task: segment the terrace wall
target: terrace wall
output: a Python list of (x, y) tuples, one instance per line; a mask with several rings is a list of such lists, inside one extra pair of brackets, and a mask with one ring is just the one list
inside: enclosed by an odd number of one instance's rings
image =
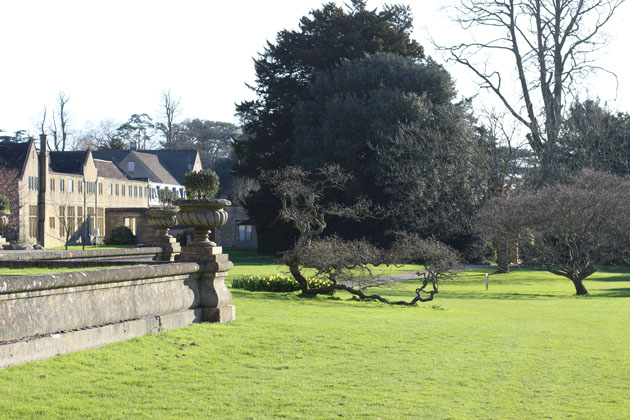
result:
[[(0, 368), (18, 363), (48, 358), (57, 354), (96, 347), (165, 329), (184, 326), (194, 322), (213, 321), (225, 322), (234, 319), (234, 308), (231, 304), (231, 296), (222, 282), (232, 265), (226, 254), (222, 254), (220, 248), (215, 248), (212, 263), (182, 262), (155, 265), (0, 278)], [(25, 252), (21, 257), (28, 258)]]

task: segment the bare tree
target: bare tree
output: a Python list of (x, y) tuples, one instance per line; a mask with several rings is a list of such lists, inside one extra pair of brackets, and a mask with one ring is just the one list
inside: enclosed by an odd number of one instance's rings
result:
[(496, 199), (487, 203), (478, 220), (482, 232), (491, 240), (495, 235), (509, 239), (518, 238), (524, 263), (569, 278), (573, 283), (578, 295), (589, 294), (582, 281), (598, 270), (602, 265), (627, 262), (630, 258), (630, 179), (605, 173), (587, 170), (575, 176), (566, 184), (543, 188), (534, 192), (521, 192), (508, 200)]
[[(300, 287), (303, 295), (325, 294), (335, 290), (344, 290), (362, 299), (373, 299), (387, 304), (409, 305), (432, 300), (438, 289), (439, 280), (448, 276), (453, 264), (457, 259), (455, 251), (444, 245), (434, 246), (438, 241), (424, 241), (416, 236), (403, 235), (390, 250), (379, 249), (365, 240), (346, 241), (335, 236), (321, 237), (326, 227), (326, 217), (334, 215), (351, 219), (362, 219), (371, 208), (367, 201), (358, 201), (352, 207), (324, 201), (324, 192), (329, 189), (341, 189), (353, 178), (336, 166), (327, 166), (315, 172), (308, 172), (296, 166), (268, 172), (262, 178), (269, 183), (282, 204), (279, 217), (293, 226), (299, 232), (295, 245), (283, 254), (283, 260)], [(391, 301), (377, 294), (365, 294), (365, 288), (383, 285), (384, 279), (374, 275), (371, 267), (405, 262), (421, 258), (427, 265), (427, 271), (418, 275), (424, 277), (421, 286), (416, 289), (416, 295), (409, 301)], [(303, 272), (304, 268), (316, 270), (316, 276), (325, 278), (329, 282), (326, 286), (311, 288)]]
[(0, 157), (0, 193), (4, 195), (9, 199), (10, 212), (8, 225), (4, 230), (3, 235), (9, 240), (15, 240), (18, 236), (19, 214), (22, 210), (19, 205), (19, 192), (18, 188), (19, 182), (19, 171), (6, 164), (4, 160)]
[[(53, 110), (52, 121), (49, 127), (49, 129), (52, 135), (53, 142), (53, 146), (48, 145), (49, 150), (60, 151), (65, 151), (68, 146), (69, 149), (68, 138), (68, 127), (71, 117), (67, 107), (70, 98), (62, 92), (59, 92), (57, 100), (57, 113), (56, 117)], [(46, 111), (44, 111), (42, 126), (43, 129), (46, 114)]]
[[(600, 32), (625, 0), (460, 0), (455, 21), (470, 32), (472, 40), (454, 46), (441, 48), (449, 53), (450, 59), (466, 66), (480, 79), (482, 88), (488, 89), (496, 95), (512, 116), (527, 128), (529, 144), (536, 155), (541, 167), (540, 184), (553, 183), (555, 176), (555, 148), (561, 128), (563, 112), (568, 97), (574, 97), (580, 83), (590, 72), (600, 69), (594, 62), (592, 53), (602, 47), (607, 40)], [(518, 82), (519, 97), (513, 100), (507, 87), (503, 85), (504, 75), (486, 61), (479, 64), (470, 60), (481, 53), (491, 53), (494, 58), (506, 53), (512, 59)], [(487, 35), (481, 39), (476, 39), (476, 34)]]
[(75, 146), (80, 150), (94, 149), (103, 150), (122, 150), (128, 147), (121, 137), (117, 129), (121, 125), (112, 119), (106, 119), (99, 122), (95, 125), (91, 124), (89, 126), (76, 136)]
[(174, 149), (177, 141), (176, 137), (179, 130), (178, 126), (175, 122), (176, 117), (181, 113), (180, 104), (181, 98), (175, 99), (172, 96), (170, 90), (162, 91), (161, 98), (162, 113), (161, 116), (164, 119), (156, 125), (157, 129), (161, 132), (165, 139), (163, 144), (164, 149)]

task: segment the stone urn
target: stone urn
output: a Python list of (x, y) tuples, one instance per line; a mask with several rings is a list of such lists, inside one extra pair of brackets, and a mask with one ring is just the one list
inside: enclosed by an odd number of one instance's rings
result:
[[(8, 211), (0, 210), (0, 231), (8, 226), (9, 222), (9, 218), (10, 212)], [(3, 247), (3, 246), (8, 244), (8, 243), (0, 234), (0, 251)]]
[(209, 236), (210, 230), (224, 225), (228, 219), (228, 215), (224, 208), (231, 205), (231, 201), (224, 199), (209, 199), (205, 200), (176, 200), (173, 204), (181, 208), (177, 215), (177, 220), (183, 226), (189, 227), (193, 228), (194, 234), (193, 242), (188, 246), (197, 247), (217, 247), (216, 243), (209, 240)]
[(169, 228), (174, 227), (177, 223), (177, 209), (170, 210), (166, 209), (148, 209), (147, 212), (149, 225), (153, 226), (157, 231), (155, 238), (159, 243), (164, 238), (169, 238), (173, 237), (169, 233)]
[(162, 251), (156, 255), (155, 261), (174, 261), (175, 256), (181, 252), (181, 247), (177, 241), (169, 233), (169, 228), (174, 227), (177, 223), (176, 215), (178, 210), (156, 209), (147, 209), (148, 223), (158, 230), (157, 231), (155, 236), (149, 245), (161, 247)]

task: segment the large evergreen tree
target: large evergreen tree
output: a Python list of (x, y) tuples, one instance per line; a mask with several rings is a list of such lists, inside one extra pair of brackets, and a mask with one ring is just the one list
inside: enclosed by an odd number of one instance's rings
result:
[(418, 61), (390, 54), (377, 54), (359, 60), (349, 61), (319, 77), (310, 87), (311, 100), (301, 102), (295, 109), (294, 118), (296, 143), (294, 163), (313, 171), (328, 164), (336, 164), (354, 175), (352, 184), (331, 199), (337, 202), (353, 202), (364, 196), (384, 212), (376, 212), (376, 218), (358, 226), (345, 221), (330, 222), (330, 229), (345, 237), (368, 236), (372, 241), (385, 242), (384, 231), (409, 230), (426, 235), (438, 235), (441, 239), (455, 242), (468, 233), (469, 221), (476, 205), (485, 197), (488, 188), (484, 171), (479, 169), (476, 136), (465, 104), (454, 104), (455, 90), (451, 77), (443, 68), (430, 59)]
[[(424, 57), (423, 48), (411, 38), (412, 20), (409, 8), (402, 6), (386, 6), (380, 11), (367, 9), (366, 0), (352, 0), (347, 9), (328, 3), (301, 19), (298, 30), (284, 30), (278, 33), (275, 44), (268, 42), (264, 52), (255, 60), (256, 84), (252, 87), (258, 96), (256, 100), (243, 102), (236, 107), (242, 119), (247, 137), (237, 142), (235, 147), (239, 162), (234, 168), (236, 175), (259, 179), (261, 171), (283, 167), (291, 163), (295, 143), (293, 117), (293, 109), (298, 102), (311, 99), (308, 87), (321, 72), (327, 71), (338, 65), (344, 60), (351, 60), (380, 52), (387, 52), (419, 60)], [(247, 208), (257, 226), (261, 248), (271, 251), (270, 245), (275, 244), (281, 249), (292, 245), (291, 241), (283, 243), (276, 242), (279, 237), (287, 238), (291, 235), (277, 235), (277, 230), (273, 228), (279, 209), (279, 203), (273, 200), (269, 188), (262, 183), (260, 190), (249, 197)]]

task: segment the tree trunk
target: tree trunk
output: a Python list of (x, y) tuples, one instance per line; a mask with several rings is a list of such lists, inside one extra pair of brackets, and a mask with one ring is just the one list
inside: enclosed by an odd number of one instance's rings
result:
[(574, 278), (572, 280), (576, 289), (576, 295), (588, 295), (588, 291), (583, 284), (582, 279), (583, 278)]
[(495, 245), (497, 256), (496, 260), (497, 266), (497, 273), (509, 273), (509, 247), (507, 241), (503, 240), (500, 240), (495, 243)]

